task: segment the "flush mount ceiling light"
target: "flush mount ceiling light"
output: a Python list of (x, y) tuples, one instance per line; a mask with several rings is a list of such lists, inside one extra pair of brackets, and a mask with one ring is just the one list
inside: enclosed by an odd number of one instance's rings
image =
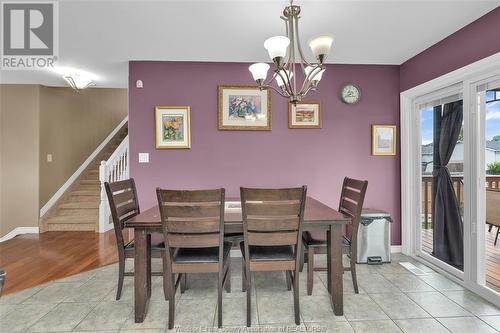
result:
[(63, 78), (68, 84), (70, 86), (75, 90), (78, 91), (88, 88), (92, 86), (95, 86), (95, 83), (89, 77), (83, 76), (80, 74), (73, 74), (71, 75), (67, 75), (63, 76)]
[[(249, 70), (261, 90), (269, 88), (274, 90), (282, 96), (289, 99), (293, 103), (300, 102), (307, 93), (312, 90), (316, 90), (319, 83), (326, 68), (324, 63), (333, 43), (333, 37), (329, 35), (318, 36), (310, 41), (309, 45), (317, 62), (310, 63), (305, 59), (300, 42), (298, 27), (299, 16), (301, 11), (300, 6), (294, 5), (292, 0), (289, 6), (285, 7), (282, 18), (285, 23), (287, 37), (283, 36), (277, 36), (269, 38), (264, 42), (264, 46), (267, 50), (270, 57), (276, 66), (272, 77), (269, 81), (265, 82), (270, 66), (266, 63), (257, 63), (250, 66)], [(304, 79), (301, 85), (297, 81), (298, 77), (297, 73), (301, 68)], [(272, 80), (275, 80), (278, 88), (271, 85)]]
[(67, 67), (58, 67), (53, 69), (55, 72), (61, 75), (68, 85), (76, 91), (80, 91), (82, 90), (96, 85), (94, 81), (96, 78), (96, 76), (88, 72)]

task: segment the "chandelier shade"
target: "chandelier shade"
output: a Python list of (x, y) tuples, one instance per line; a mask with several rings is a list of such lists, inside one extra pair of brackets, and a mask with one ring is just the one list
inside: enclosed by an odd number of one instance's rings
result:
[(319, 82), (321, 80), (322, 76), (325, 71), (325, 69), (319, 69), (315, 68), (312, 66), (307, 66), (306, 68), (305, 66), (304, 72), (307, 79), (308, 77), (311, 81), (315, 81)]
[(269, 64), (265, 63), (256, 63), (250, 66), (249, 65), (249, 70), (251, 73), (255, 81), (261, 80), (265, 80), (267, 77), (267, 73), (270, 67)]
[[(300, 6), (294, 5), (292, 0), (291, 0), (290, 5), (284, 8), (282, 17), (280, 18), (284, 20), (286, 29), (286, 36), (276, 36), (265, 39), (264, 46), (275, 66), (272, 77), (267, 80), (267, 75), (270, 65), (263, 63), (257, 63), (250, 66), (249, 69), (260, 90), (267, 89), (272, 89), (282, 96), (289, 99), (290, 102), (295, 104), (299, 102), (311, 91), (316, 90), (326, 68), (324, 63), (331, 49), (334, 39), (332, 35), (321, 35), (309, 41), (309, 46), (315, 58), (314, 62), (308, 62), (305, 57), (300, 41), (298, 27), (301, 10)], [(274, 80), (276, 82), (277, 88), (271, 84)], [(298, 82), (300, 77), (304, 77), (303, 82)], [(301, 70), (303, 75), (296, 75)]]
[(287, 49), (290, 44), (290, 39), (286, 37), (282, 36), (275, 36), (270, 38), (269, 38), (264, 42), (264, 46), (267, 50), (270, 58), (272, 59), (279, 58), (284, 58), (287, 52)]
[(311, 40), (310, 39), (309, 45), (313, 54), (318, 61), (321, 57), (323, 57), (323, 61), (330, 52), (331, 47), (333, 42), (333, 37), (331, 36), (326, 35), (324, 36), (319, 36)]

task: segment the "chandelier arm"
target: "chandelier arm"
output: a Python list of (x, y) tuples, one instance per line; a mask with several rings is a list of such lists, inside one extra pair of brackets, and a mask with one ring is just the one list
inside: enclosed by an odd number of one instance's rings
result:
[(285, 88), (285, 90), (289, 96), (293, 96), (293, 92), (290, 81), (290, 76), (289, 76), (287, 71), (276, 71), (275, 74), (280, 76), (281, 79), (284, 84)]
[(309, 85), (310, 87), (313, 81), (312, 78), (314, 78), (314, 76), (323, 70), (323, 66), (318, 64), (319, 65), (314, 65), (312, 70), (306, 75), (302, 86), (300, 92), (303, 92)]
[[(285, 25), (286, 36), (289, 38), (289, 18), (282, 16), (279, 17), (284, 21)], [(289, 51), (287, 57), (286, 55), (286, 59), (284, 62), (283, 67), (285, 70), (290, 62), (290, 59), (291, 55)]]
[(297, 41), (297, 46), (301, 60), (301, 64), (303, 71), (304, 69), (304, 64), (307, 66), (311, 66), (311, 65), (306, 59), (303, 53), (302, 46), (301, 48), (300, 36), (298, 26), (298, 21), (300, 17), (298, 16), (297, 15), (295, 22), (296, 37)]
[[(289, 37), (291, 45), (290, 46), (291, 61), (289, 65), (290, 65), (290, 69), (293, 74), (291, 78), (288, 78), (289, 87), (290, 93), (291, 96), (295, 97), (297, 92), (297, 86), (296, 81), (297, 77), (295, 60), (296, 60), (295, 55), (296, 46), (295, 43), (295, 39), (294, 22), (296, 18), (296, 16), (292, 15), (289, 19)], [(292, 81), (291, 79), (293, 79), (293, 84), (292, 86)]]
[(283, 90), (276, 89), (272, 84), (273, 80), (275, 80), (275, 79), (278, 74), (283, 81), (284, 82), (288, 82), (285, 77), (276, 70), (271, 78), (266, 82), (263, 82), (260, 86), (259, 84), (259, 88), (263, 89), (264, 88), (269, 88), (275, 91), (281, 95), (282, 97), (289, 98), (291, 95), (289, 90), (288, 89), (284, 90), (286, 93), (287, 94), (283, 94)]
[(308, 80), (305, 80), (301, 89), (298, 94), (298, 95), (303, 96), (305, 96), (310, 89), (310, 88), (312, 85), (312, 81)]
[(280, 95), (285, 98), (289, 98), (290, 96), (283, 94), (283, 92), (279, 90), (272, 86), (273, 85), (265, 84), (267, 85), (262, 85), (261, 88), (264, 89), (270, 89), (276, 92)]
[(305, 96), (307, 94), (311, 91), (313, 91), (317, 90), (317, 87), (311, 84), (309, 84), (309, 85), (305, 91), (301, 91), (300, 93), (301, 97)]

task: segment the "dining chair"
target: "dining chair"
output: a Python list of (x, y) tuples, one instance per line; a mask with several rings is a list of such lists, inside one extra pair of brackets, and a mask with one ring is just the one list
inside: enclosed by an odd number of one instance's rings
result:
[(303, 186), (298, 188), (274, 189), (264, 189), (240, 188), (244, 235), (244, 241), (241, 246), (245, 268), (243, 276), (247, 299), (247, 327), (251, 327), (251, 298), (252, 272), (261, 271), (285, 271), (288, 290), (293, 286), (295, 323), (300, 326), (299, 291), (299, 255), (301, 251), (302, 226), (307, 188)]
[(494, 246), (496, 246), (499, 234), (500, 234), (500, 189), (486, 189), (486, 223), (490, 225), (489, 230), (490, 232), (493, 226), (497, 226), (497, 230), (494, 242)]
[[(124, 236), (124, 222), (139, 214), (140, 210), (135, 183), (133, 178), (129, 179), (111, 183), (105, 182), (104, 184), (108, 200), (116, 238), (116, 242), (118, 251), (119, 267), (118, 285), (117, 289), (116, 300), (120, 300), (122, 291), (124, 278), (126, 276), (134, 276), (134, 272), (125, 272), (125, 259), (135, 257), (135, 248), (134, 239), (130, 240)], [(161, 258), (164, 252), (164, 240), (162, 234), (156, 233), (151, 236), (151, 254), (153, 258)], [(153, 272), (152, 275), (162, 276), (164, 272)]]
[[(352, 276), (353, 285), (355, 293), (359, 293), (356, 274), (357, 242), (358, 229), (364, 200), (368, 182), (345, 177), (343, 182), (340, 199), (339, 208), (339, 212), (343, 213), (351, 218), (351, 224), (347, 225), (346, 235), (343, 236), (342, 245), (342, 252), (350, 257), (350, 267), (344, 267), (344, 271), (350, 271)], [(304, 232), (303, 237), (304, 247), (307, 252), (307, 294), (312, 296), (313, 286), (313, 272), (327, 269), (325, 268), (314, 268), (314, 254), (327, 254), (327, 236), (326, 231), (317, 230), (319, 231), (308, 231)]]
[(169, 329), (174, 328), (175, 300), (175, 294), (179, 284), (184, 284), (184, 289), (181, 285), (181, 293), (187, 286), (186, 273), (209, 273), (214, 272), (218, 273), (218, 328), (222, 327), (222, 288), (230, 293), (230, 251), (232, 243), (224, 241), (224, 211), (225, 189), (183, 191), (181, 190), (166, 190), (157, 188), (157, 194), (163, 233), (166, 241), (165, 245), (164, 266), (164, 289), (169, 289)]

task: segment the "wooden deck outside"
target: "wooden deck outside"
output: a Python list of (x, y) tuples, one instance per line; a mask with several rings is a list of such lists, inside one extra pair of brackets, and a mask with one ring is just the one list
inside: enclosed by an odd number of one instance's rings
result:
[[(486, 283), (488, 287), (500, 293), (500, 242), (497, 243), (497, 246), (494, 246), (494, 241), (496, 233), (496, 227), (494, 227), (491, 232), (488, 232), (488, 228), (486, 228), (486, 251), (485, 255), (486, 261)], [(431, 253), (433, 248), (433, 242), (432, 229), (422, 229), (422, 250), (428, 253)]]
[[(422, 179), (422, 250), (430, 254), (433, 248), (432, 225), (432, 176), (426, 174)], [(490, 233), (486, 227), (486, 242), (486, 282), (489, 287), (500, 292), (500, 241), (495, 248), (494, 241), (496, 233), (496, 227), (494, 227)], [(451, 177), (454, 189), (460, 204), (461, 211), (463, 209), (464, 201), (463, 176), (455, 175)], [(486, 175), (485, 189), (500, 189), (500, 175)]]

